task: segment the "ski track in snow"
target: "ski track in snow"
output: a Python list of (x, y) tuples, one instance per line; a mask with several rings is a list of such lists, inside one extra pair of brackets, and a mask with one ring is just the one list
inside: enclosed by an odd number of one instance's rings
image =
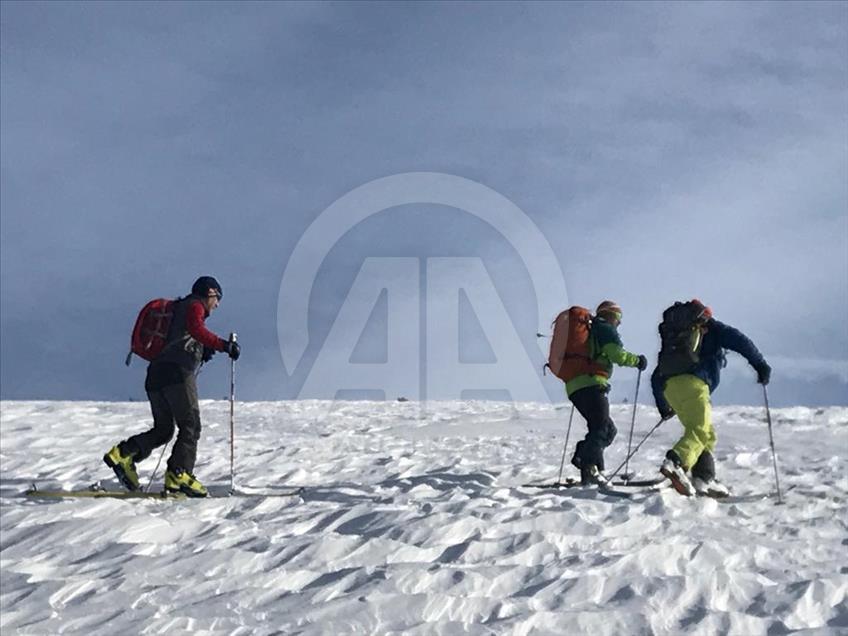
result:
[[(144, 403), (3, 402), (0, 428), (0, 630), (4, 634), (104, 633), (175, 634), (566, 634), (617, 635), (660, 634), (848, 634), (848, 476), (848, 408), (772, 410), (782, 488), (794, 487), (780, 507), (771, 500), (734, 504), (682, 497), (668, 489), (621, 501), (582, 490), (561, 493), (520, 488), (521, 484), (557, 478), (569, 408), (492, 402), (288, 402), (236, 404), (236, 485), (246, 487), (310, 486), (298, 497), (240, 497), (177, 501), (96, 499), (37, 501), (20, 495), (28, 486), (80, 488), (97, 481), (118, 487), (100, 458), (116, 441), (150, 427), (149, 407)], [(739, 494), (774, 490), (774, 477), (763, 408), (718, 406), (713, 412), (719, 438), (716, 455), (720, 477)], [(229, 404), (205, 400), (201, 405), (204, 425), (195, 474), (218, 491), (229, 488)], [(675, 419), (659, 428), (629, 465), (637, 473), (651, 477), (682, 429)], [(607, 453), (607, 470), (615, 468), (625, 456), (632, 407), (611, 409), (620, 434)], [(634, 444), (656, 423), (654, 408), (639, 406)], [(158, 457), (156, 452), (139, 467), (145, 486)], [(585, 424), (575, 415), (569, 448), (585, 433)], [(160, 489), (164, 460), (154, 487)]]

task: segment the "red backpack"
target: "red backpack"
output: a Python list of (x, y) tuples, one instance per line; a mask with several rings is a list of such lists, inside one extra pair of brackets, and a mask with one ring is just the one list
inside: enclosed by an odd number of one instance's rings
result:
[(571, 380), (580, 375), (597, 375), (608, 377), (607, 371), (590, 357), (590, 339), (592, 316), (590, 310), (577, 306), (573, 306), (558, 315), (553, 323), (553, 332), (547, 365), (556, 376), (566, 382)]
[(152, 300), (141, 309), (134, 326), (131, 338), (131, 348), (125, 362), (128, 367), (133, 353), (148, 361), (152, 361), (160, 354), (166, 343), (169, 330), (173, 316), (173, 300), (160, 298)]

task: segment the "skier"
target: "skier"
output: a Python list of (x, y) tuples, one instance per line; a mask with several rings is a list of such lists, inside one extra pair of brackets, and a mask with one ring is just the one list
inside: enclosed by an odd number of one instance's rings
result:
[(716, 479), (713, 453), (716, 443), (716, 436), (711, 419), (711, 407), (710, 396), (719, 384), (721, 367), (725, 365), (725, 348), (741, 354), (756, 371), (758, 382), (765, 385), (769, 382), (771, 369), (752, 341), (735, 328), (715, 320), (709, 307), (696, 299), (685, 303), (677, 303), (665, 311), (659, 329), (662, 345), (657, 366), (652, 375), (651, 382), (656, 404), (662, 419), (669, 419), (676, 413), (684, 429), (683, 435), (666, 455), (660, 469), (679, 493), (689, 496), (697, 493), (718, 497), (730, 495), (728, 488)]
[(615, 439), (617, 430), (609, 414), (608, 393), (610, 389), (608, 378), (612, 375), (613, 364), (626, 367), (634, 367), (642, 371), (647, 367), (647, 357), (627, 352), (623, 347), (617, 328), (621, 324), (622, 310), (616, 302), (605, 300), (598, 306), (591, 324), (589, 355), (592, 363), (598, 367), (597, 372), (581, 374), (566, 382), (566, 391), (570, 400), (587, 422), (588, 430), (584, 439), (577, 443), (571, 463), (581, 471), (581, 484), (605, 483), (603, 450)]
[(140, 487), (136, 464), (149, 456), (154, 449), (170, 441), (176, 426), (179, 430), (165, 474), (165, 491), (180, 492), (192, 497), (205, 497), (208, 491), (193, 475), (201, 424), (197, 393), (196, 372), (200, 365), (210, 359), (218, 351), (224, 351), (235, 361), (241, 353), (238, 343), (222, 339), (204, 327), (205, 320), (218, 306), (222, 297), (222, 288), (215, 278), (203, 275), (193, 283), (190, 295), (174, 301), (172, 318), (163, 350), (148, 366), (145, 388), (151, 407), (154, 423), (152, 429), (124, 440), (109, 450), (103, 459), (128, 489), (137, 491)]

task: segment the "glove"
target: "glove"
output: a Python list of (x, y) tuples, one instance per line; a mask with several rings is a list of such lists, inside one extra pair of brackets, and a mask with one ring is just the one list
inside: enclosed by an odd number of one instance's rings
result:
[(234, 342), (226, 341), (224, 350), (229, 356), (233, 361), (238, 360), (240, 353), (240, 347), (238, 343)]
[(208, 363), (212, 358), (216, 352), (213, 348), (207, 347), (204, 346), (203, 350), (202, 359), (202, 363)]
[(767, 385), (770, 379), (771, 369), (769, 365), (764, 362), (760, 367), (756, 369), (758, 377), (757, 378), (757, 382), (763, 385)]
[(675, 415), (675, 411), (669, 407), (664, 408), (658, 408), (661, 418), (664, 421), (670, 419)]
[(646, 370), (648, 365), (648, 361), (645, 355), (639, 355), (639, 357), (637, 367), (640, 371), (642, 371)]

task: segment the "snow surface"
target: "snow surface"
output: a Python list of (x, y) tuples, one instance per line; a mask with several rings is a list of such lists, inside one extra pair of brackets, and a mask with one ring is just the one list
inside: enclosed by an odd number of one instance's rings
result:
[[(40, 502), (20, 495), (28, 486), (78, 488), (96, 482), (118, 486), (100, 459), (112, 444), (149, 426), (148, 406), (142, 403), (2, 402), (0, 429), (0, 623), (1, 633), (384, 634), (592, 634), (848, 634), (847, 408), (785, 408), (773, 412), (782, 488), (793, 487), (780, 507), (770, 500), (735, 504), (682, 497), (668, 489), (621, 501), (583, 490), (550, 492), (521, 488), (521, 484), (557, 477), (568, 413), (567, 406), (474, 402), (419, 403), (291, 401), (237, 404), (236, 485), (269, 491), (286, 484), (309, 485), (301, 497), (238, 497), (180, 501), (83, 499)], [(774, 477), (763, 409), (746, 407), (716, 407), (719, 475), (739, 494), (774, 490)], [(229, 489), (228, 402), (203, 402), (204, 427), (195, 474), (217, 493)], [(633, 460), (631, 469), (650, 476), (682, 429), (675, 419), (662, 425)], [(625, 405), (611, 409), (620, 433), (607, 455), (608, 469), (617, 466), (626, 451), (631, 409)], [(657, 421), (654, 409), (639, 406), (634, 443)], [(145, 484), (159, 456), (155, 453), (139, 467)], [(576, 415), (569, 447), (585, 432), (585, 423)]]

